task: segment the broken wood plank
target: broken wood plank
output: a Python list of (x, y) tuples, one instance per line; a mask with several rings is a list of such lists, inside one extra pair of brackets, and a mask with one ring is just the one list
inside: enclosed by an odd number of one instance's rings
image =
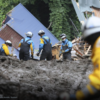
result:
[(80, 51), (75, 48), (73, 48), (76, 52), (82, 56), (84, 55), (80, 52)]
[(73, 41), (72, 39), (72, 43), (75, 43), (80, 41), (81, 37), (79, 38), (75, 38)]
[(91, 47), (90, 45), (85, 53), (86, 56), (88, 53), (91, 48)]
[(84, 58), (84, 57), (77, 53), (75, 54), (82, 59)]
[(82, 56), (85, 58), (92, 56), (91, 55), (91, 54), (87, 54), (87, 55)]

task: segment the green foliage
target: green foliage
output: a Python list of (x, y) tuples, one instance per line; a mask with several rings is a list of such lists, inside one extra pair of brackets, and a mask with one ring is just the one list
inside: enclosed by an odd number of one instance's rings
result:
[(2, 22), (5, 18), (7, 13), (12, 9), (13, 9), (14, 6), (19, 3), (19, 0), (0, 0), (0, 9), (1, 7), (0, 14), (0, 27), (2, 24)]
[(5, 18), (7, 13), (15, 6), (20, 2), (41, 22), (42, 22), (47, 28), (52, 21), (52, 24), (50, 30), (58, 39), (60, 39), (59, 35), (63, 33), (65, 33), (66, 34), (68, 39), (70, 39), (70, 40), (74, 38), (74, 36), (76, 37), (80, 35), (75, 29), (69, 19), (70, 18), (71, 18), (78, 29), (80, 29), (80, 24), (76, 15), (75, 11), (71, 2), (71, 0), (0, 0), (0, 9), (1, 7), (0, 16), (0, 24), (1, 26), (2, 22)]
[(20, 1), (23, 5), (30, 4), (35, 4), (35, 1), (37, 0), (20, 0)]
[(74, 33), (74, 29), (69, 19), (70, 18), (72, 19), (76, 26), (76, 27), (81, 28), (78, 26), (80, 26), (75, 12), (72, 4), (71, 1), (67, 0), (49, 0), (52, 2), (49, 2), (49, 8), (51, 12), (50, 15), (50, 22), (51, 22), (53, 23), (52, 28), (52, 33), (59, 39), (60, 39), (59, 35), (62, 33), (65, 33), (66, 34), (68, 39), (74, 38), (74, 36), (77, 36), (77, 33)]

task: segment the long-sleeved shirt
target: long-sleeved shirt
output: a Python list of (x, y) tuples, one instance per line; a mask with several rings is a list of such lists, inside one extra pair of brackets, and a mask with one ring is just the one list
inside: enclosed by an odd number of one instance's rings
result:
[(2, 52), (4, 52), (7, 56), (10, 55), (8, 47), (6, 44), (2, 44), (1, 51)]
[(100, 37), (98, 37), (98, 38), (95, 42), (92, 49), (92, 57), (91, 55), (92, 62), (94, 66), (94, 70), (93, 71), (89, 76), (90, 83), (84, 88), (81, 90), (77, 91), (75, 95), (71, 95), (70, 98), (70, 100), (88, 100), (85, 98), (90, 98), (90, 97), (93, 99), (87, 99), (90, 100), (95, 99), (91, 96), (96, 95), (97, 95), (98, 92), (99, 94), (99, 98), (100, 96)]
[(66, 39), (65, 41), (62, 41), (61, 52), (63, 50), (63, 46), (67, 46), (68, 47), (65, 51), (64, 49), (64, 52), (67, 52), (71, 50), (72, 48), (72, 43)]
[[(46, 39), (49, 42), (50, 41), (51, 45), (52, 46), (52, 44), (50, 38), (48, 36), (44, 35), (40, 38), (40, 44), (39, 44), (39, 54), (43, 48), (44, 44), (47, 44), (47, 42), (44, 39)], [(43, 39), (43, 38), (45, 38)]]
[[(25, 41), (29, 40), (27, 43), (30, 44), (30, 49), (31, 49), (31, 55), (33, 55), (34, 52), (34, 44), (30, 37), (27, 37), (25, 38)], [(23, 39), (21, 39), (21, 41), (19, 43), (18, 47), (21, 47), (21, 44), (23, 42)], [(30, 40), (29, 39), (30, 39)]]

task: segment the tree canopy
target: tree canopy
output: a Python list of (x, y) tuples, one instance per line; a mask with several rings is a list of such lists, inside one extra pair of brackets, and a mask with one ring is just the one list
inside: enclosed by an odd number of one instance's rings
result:
[(51, 23), (51, 27), (48, 29), (59, 39), (60, 39), (59, 35), (63, 33), (65, 33), (66, 34), (68, 39), (70, 39), (70, 40), (74, 38), (74, 35), (76, 38), (79, 34), (75, 29), (72, 24), (70, 20), (70, 17), (78, 29), (80, 29), (80, 22), (79, 22), (76, 14), (72, 4), (71, 1), (72, 0), (0, 0), (0, 9), (1, 7), (0, 16), (0, 24), (2, 24), (2, 22), (5, 18), (7, 13), (14, 7), (19, 3), (21, 2), (38, 20), (46, 27), (48, 27)]

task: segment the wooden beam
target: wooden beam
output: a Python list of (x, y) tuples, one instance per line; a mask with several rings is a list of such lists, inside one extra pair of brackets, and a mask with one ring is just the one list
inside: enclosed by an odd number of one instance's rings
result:
[(75, 43), (80, 41), (81, 37), (80, 38), (76, 38), (76, 36), (74, 40), (72, 40), (72, 43)]
[(80, 51), (75, 48), (73, 48), (76, 52), (82, 56), (84, 55), (80, 52)]
[(86, 56), (88, 53), (91, 48), (91, 47), (90, 45), (85, 53)]
[(76, 53), (77, 56), (83, 59), (84, 57), (79, 54)]

